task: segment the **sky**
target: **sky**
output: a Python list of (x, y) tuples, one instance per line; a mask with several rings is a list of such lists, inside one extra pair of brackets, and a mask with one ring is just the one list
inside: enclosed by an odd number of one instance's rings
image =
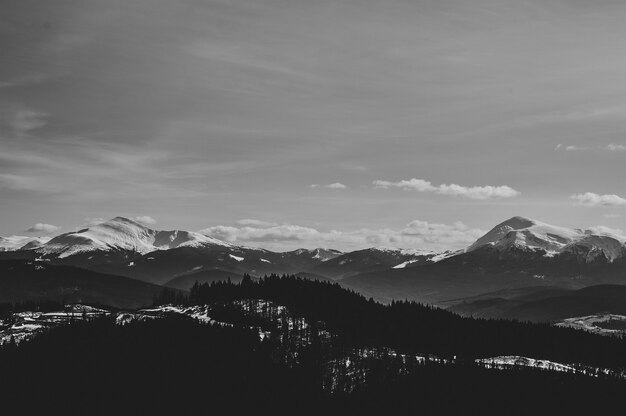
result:
[(0, 0), (0, 235), (53, 235), (116, 216), (138, 218), (156, 229), (200, 230), (230, 241), (279, 249), (322, 246), (343, 249), (379, 246), (437, 249), (465, 247), (500, 221), (520, 215), (563, 226), (626, 229), (626, 53), (626, 3), (620, 0), (221, 0), (55, 0)]

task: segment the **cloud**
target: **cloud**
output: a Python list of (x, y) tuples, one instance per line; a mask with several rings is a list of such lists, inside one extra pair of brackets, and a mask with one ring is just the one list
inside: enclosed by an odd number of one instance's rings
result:
[(0, 89), (7, 88), (15, 88), (37, 84), (47, 80), (51, 77), (47, 74), (41, 73), (31, 73), (29, 74), (23, 75), (13, 79), (14, 80), (0, 82)]
[(570, 145), (559, 144), (555, 147), (555, 151), (560, 151), (558, 150), (567, 151), (587, 151), (594, 150), (615, 152), (626, 151), (626, 145), (610, 143), (610, 144), (603, 146), (596, 146), (592, 147), (588, 146)]
[(588, 147), (572, 145), (565, 146), (565, 151), (580, 151), (589, 150), (589, 148)]
[(592, 207), (601, 206), (619, 206), (626, 205), (626, 199), (614, 194), (600, 195), (592, 192), (588, 192), (583, 194), (575, 194), (570, 196), (570, 199), (576, 200), (579, 205)]
[(345, 185), (341, 183), (337, 182), (325, 185), (315, 184), (310, 185), (310, 188), (318, 188), (337, 189), (345, 189), (349, 188)]
[(619, 214), (611, 213), (609, 214), (604, 214), (604, 218), (611, 219), (618, 218), (622, 216)]
[(264, 225), (258, 226), (241, 226), (237, 227), (229, 226), (215, 226), (199, 231), (202, 233), (231, 242), (249, 243), (252, 242), (274, 242), (297, 241), (305, 241), (317, 238), (322, 234), (315, 229), (296, 225), (284, 224), (269, 226)]
[(436, 250), (466, 247), (484, 234), (483, 230), (470, 228), (460, 221), (449, 224), (431, 223), (421, 220), (410, 221), (403, 229), (371, 229), (365, 228), (348, 231), (321, 231), (311, 227), (290, 224), (253, 226), (247, 225), (228, 226), (224, 225), (213, 226), (200, 231), (204, 234), (237, 244), (256, 245), (279, 250), (295, 249), (301, 247), (331, 247), (343, 249), (355, 249), (375, 246), (405, 248), (420, 248)]
[(0, 188), (2, 188), (19, 191), (26, 191), (41, 192), (45, 193), (54, 190), (48, 186), (45, 182), (37, 178), (22, 175), (10, 174), (9, 173), (3, 174), (0, 173)]
[(347, 187), (347, 186), (341, 183), (337, 182), (330, 184), (324, 186), (325, 188), (332, 189), (346, 189)]
[(616, 237), (621, 240), (626, 240), (626, 236), (623, 230), (615, 228), (608, 227), (600, 225), (600, 226), (589, 227), (589, 231), (595, 234), (603, 235), (612, 237)]
[(375, 188), (387, 189), (392, 188), (400, 188), (406, 190), (413, 190), (422, 192), (431, 191), (435, 191), (436, 187), (432, 186), (431, 182), (420, 179), (414, 179), (407, 180), (402, 180), (398, 182), (393, 182), (381, 180), (376, 180), (372, 182)]
[(242, 226), (250, 226), (262, 228), (270, 227), (278, 225), (277, 223), (269, 222), (261, 220), (251, 219), (243, 219), (236, 221), (236, 224)]
[(589, 150), (589, 148), (588, 147), (573, 145), (567, 145), (560, 143), (555, 147), (555, 151), (561, 150), (566, 151), (578, 151)]
[(132, 220), (141, 223), (145, 225), (152, 225), (157, 223), (157, 222), (153, 217), (147, 216), (137, 216), (132, 218)]
[(482, 200), (497, 198), (508, 198), (520, 195), (520, 192), (506, 185), (498, 186), (493, 186), (489, 185), (468, 187), (455, 184), (443, 184), (436, 186), (432, 185), (429, 181), (414, 178), (409, 180), (402, 180), (397, 182), (393, 182), (382, 180), (377, 180), (373, 181), (374, 187), (382, 189), (397, 188), (421, 192), (431, 192), (443, 195), (455, 196), (459, 196), (471, 199)]
[(13, 111), (8, 122), (11, 131), (18, 136), (22, 136), (27, 134), (31, 131), (46, 125), (45, 119), (49, 114), (29, 109), (19, 108)]
[(60, 227), (58, 226), (53, 225), (44, 223), (37, 223), (25, 230), (25, 232), (32, 233), (52, 233), (60, 229)]
[(466, 197), (472, 199), (484, 200), (494, 198), (508, 198), (518, 196), (520, 192), (508, 186), (483, 186), (465, 187), (453, 184), (449, 185), (440, 185), (436, 192), (440, 194)]
[(611, 143), (606, 146), (606, 149), (613, 152), (622, 151), (626, 151), (626, 145), (619, 144), (615, 144)]

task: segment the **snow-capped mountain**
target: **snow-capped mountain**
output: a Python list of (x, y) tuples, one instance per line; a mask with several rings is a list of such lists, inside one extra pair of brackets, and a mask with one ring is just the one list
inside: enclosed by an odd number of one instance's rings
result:
[(575, 258), (585, 263), (597, 261), (604, 261), (613, 262), (619, 259), (626, 258), (626, 248), (623, 237), (600, 231), (567, 228), (550, 225), (539, 221), (517, 216), (503, 222), (498, 225), (466, 249), (467, 253), (483, 249), (495, 250), (502, 257), (512, 253), (518, 256), (524, 252), (536, 254), (540, 254), (544, 257), (563, 258)]
[(275, 252), (264, 249), (234, 245), (200, 233), (185, 231), (158, 231), (124, 217), (118, 217), (80, 230), (59, 235), (48, 241), (37, 241), (33, 239), (15, 238), (2, 240), (3, 251), (12, 251), (1, 258), (8, 259), (22, 259), (44, 261), (50, 264), (69, 265), (159, 284), (164, 284), (173, 279), (188, 281), (193, 284), (195, 280), (210, 281), (215, 279), (240, 278), (246, 273), (256, 276), (273, 273), (296, 273), (303, 272), (343, 254), (339, 251), (325, 248), (301, 249), (288, 252)]
[(96, 251), (123, 250), (144, 254), (159, 250), (165, 250), (180, 247), (205, 247), (212, 246), (231, 247), (229, 243), (198, 233), (186, 231), (157, 231), (131, 220), (121, 217), (116, 217), (111, 220), (74, 232), (62, 234), (52, 239), (39, 248), (37, 252), (45, 256), (54, 255), (61, 259), (80, 253)]
[(26, 250), (33, 249), (38, 247), (44, 244), (51, 239), (48, 237), (37, 237), (15, 236), (16, 235), (8, 237), (0, 237), (0, 251), (5, 251)]

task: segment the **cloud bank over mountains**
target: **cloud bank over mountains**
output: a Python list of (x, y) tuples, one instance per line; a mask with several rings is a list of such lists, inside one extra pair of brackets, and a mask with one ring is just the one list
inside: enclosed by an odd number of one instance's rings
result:
[(59, 227), (51, 224), (41, 223), (37, 223), (32, 226), (26, 229), (25, 232), (30, 233), (42, 233), (49, 234), (59, 230), (61, 228)]
[(420, 248), (438, 250), (453, 248), (464, 248), (482, 235), (485, 231), (475, 228), (471, 228), (459, 221), (450, 224), (430, 223), (426, 221), (416, 220), (409, 222), (404, 228), (398, 229), (385, 228), (377, 229), (362, 228), (349, 231), (332, 230), (328, 231), (321, 231), (313, 227), (290, 224), (279, 224), (258, 220), (245, 219), (238, 221), (232, 226), (221, 225), (209, 227), (199, 232), (235, 244), (259, 246), (271, 249), (278, 249), (306, 247), (310, 248), (319, 247), (346, 249), (355, 249), (375, 246), (401, 248)]

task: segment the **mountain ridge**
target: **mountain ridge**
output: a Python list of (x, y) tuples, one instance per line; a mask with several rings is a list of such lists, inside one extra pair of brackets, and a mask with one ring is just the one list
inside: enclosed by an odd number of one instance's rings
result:
[(602, 230), (587, 230), (554, 226), (518, 215), (498, 224), (465, 249), (438, 253), (423, 249), (368, 248), (346, 252), (320, 248), (275, 252), (261, 248), (239, 246), (198, 233), (187, 231), (159, 231), (120, 216), (78, 231), (61, 234), (39, 246), (2, 253), (1, 258), (38, 259), (56, 264), (76, 266), (100, 272), (123, 276), (161, 285), (174, 279), (187, 285), (194, 273), (204, 277), (233, 275), (233, 279), (246, 273), (256, 277), (272, 273), (298, 273), (345, 282), (355, 289), (361, 289), (382, 299), (413, 298), (430, 302), (449, 299), (455, 296), (474, 295), (488, 291), (534, 284), (554, 284), (576, 288), (585, 284), (621, 282), (626, 263), (626, 247), (621, 237)]

